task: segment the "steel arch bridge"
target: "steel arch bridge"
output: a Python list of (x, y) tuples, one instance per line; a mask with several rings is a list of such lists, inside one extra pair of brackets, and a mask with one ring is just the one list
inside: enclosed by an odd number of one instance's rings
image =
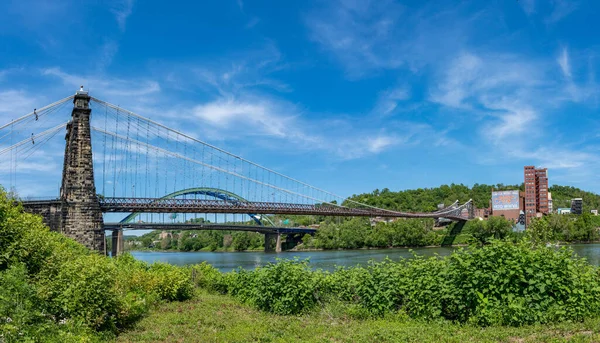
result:
[[(203, 195), (212, 197), (229, 203), (236, 204), (241, 202), (248, 203), (248, 201), (239, 195), (233, 193), (222, 189), (207, 187), (197, 187), (193, 188), (183, 189), (166, 195), (155, 200), (159, 201), (169, 199), (173, 199), (180, 196), (191, 195)], [(264, 226), (263, 220), (271, 226), (275, 226), (275, 224), (266, 216), (253, 213), (247, 213), (259, 226)], [(133, 212), (119, 222), (119, 224), (128, 224), (133, 222), (136, 217), (143, 212)]]

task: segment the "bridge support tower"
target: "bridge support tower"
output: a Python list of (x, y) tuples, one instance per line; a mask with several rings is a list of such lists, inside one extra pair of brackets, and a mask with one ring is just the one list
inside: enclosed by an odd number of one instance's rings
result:
[(281, 234), (277, 232), (278, 233), (265, 233), (265, 237), (264, 250), (266, 252), (276, 252), (278, 253), (282, 251), (282, 247)]
[(90, 122), (91, 110), (89, 106), (90, 97), (87, 92), (79, 90), (74, 97), (74, 106), (72, 112), (72, 118), (67, 127), (66, 142), (60, 198), (62, 202), (62, 220), (60, 231), (71, 238), (91, 249), (105, 254), (105, 238), (102, 214), (98, 197), (97, 197), (94, 179), (91, 138), (91, 129)]

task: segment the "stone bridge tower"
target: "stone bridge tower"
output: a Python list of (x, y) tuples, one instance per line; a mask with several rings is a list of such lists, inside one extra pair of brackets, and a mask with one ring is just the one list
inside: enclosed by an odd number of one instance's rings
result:
[(67, 127), (66, 142), (60, 198), (62, 202), (62, 217), (61, 230), (64, 234), (91, 249), (105, 254), (105, 238), (102, 215), (94, 181), (90, 120), (91, 110), (89, 106), (90, 97), (83, 87), (74, 95), (74, 106), (72, 112), (72, 118)]

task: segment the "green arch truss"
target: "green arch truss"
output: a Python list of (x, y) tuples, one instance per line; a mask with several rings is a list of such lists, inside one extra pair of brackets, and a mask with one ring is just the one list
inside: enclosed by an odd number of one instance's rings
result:
[[(248, 202), (247, 200), (238, 195), (228, 191), (216, 188), (202, 187), (198, 187), (194, 188), (190, 188), (177, 191), (166, 195), (159, 199), (170, 199), (178, 196), (187, 195), (206, 195), (230, 202)], [(275, 224), (267, 217), (263, 215), (253, 214), (248, 214), (255, 222), (264, 227), (263, 220), (272, 226)], [(133, 212), (120, 221), (120, 223), (130, 223), (141, 213), (137, 212)]]

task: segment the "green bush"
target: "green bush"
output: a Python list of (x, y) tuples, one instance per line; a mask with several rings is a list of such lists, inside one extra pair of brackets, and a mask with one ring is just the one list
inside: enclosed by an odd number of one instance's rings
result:
[(51, 277), (41, 280), (39, 284), (41, 297), (44, 301), (44, 308), (58, 319), (69, 319), (81, 322), (95, 329), (114, 329), (116, 322), (116, 315), (118, 311), (117, 293), (114, 288), (116, 269), (114, 265), (104, 257), (96, 254), (90, 254), (81, 256), (63, 263), (59, 272)]
[(192, 297), (193, 287), (187, 269), (161, 264), (149, 265), (135, 260), (130, 256), (114, 259), (99, 255), (72, 240), (45, 227), (40, 217), (26, 213), (10, 199), (0, 187), (0, 328), (3, 335), (0, 340), (10, 342), (18, 334), (19, 340), (68, 342), (73, 341), (95, 341), (111, 335), (119, 329), (130, 325), (143, 316), (157, 300), (182, 300)]
[(496, 242), (482, 249), (471, 249), (455, 253), (450, 256), (447, 275), (449, 286), (449, 303), (446, 309), (446, 316), (461, 321), (471, 321), (481, 325), (501, 324), (506, 325), (518, 325), (572, 320), (577, 321), (600, 314), (600, 280), (597, 268), (588, 264), (585, 260), (573, 257), (573, 253), (569, 248), (554, 249), (542, 247), (533, 247), (525, 243), (514, 244), (505, 242)]
[(195, 265), (190, 267), (193, 281), (196, 286), (211, 291), (222, 293), (227, 293), (227, 283), (225, 278), (223, 274), (217, 269), (206, 262), (202, 262), (201, 264)]
[(188, 274), (185, 269), (165, 263), (157, 263), (150, 265), (149, 271), (149, 276), (155, 279), (155, 289), (161, 299), (172, 301), (173, 300), (185, 300), (191, 298), (194, 292), (193, 285)]
[(443, 319), (484, 326), (491, 325), (505, 325), (518, 326), (528, 324), (567, 321), (577, 321), (600, 315), (600, 275), (597, 267), (591, 266), (583, 259), (575, 257), (570, 249), (564, 248), (559, 250), (543, 247), (537, 247), (525, 242), (492, 241), (488, 245), (458, 250), (448, 257), (414, 258), (397, 262), (387, 260), (364, 267), (340, 268), (331, 273), (310, 270), (307, 261), (283, 260), (252, 271), (241, 270), (223, 275), (230, 294), (263, 310), (280, 314), (294, 314), (309, 310), (319, 301), (345, 304), (349, 314), (364, 317), (401, 313), (411, 317), (430, 320)]
[(264, 267), (251, 271), (239, 270), (230, 274), (227, 279), (230, 293), (245, 302), (253, 305), (263, 310), (279, 314), (295, 314), (304, 312), (312, 308), (318, 301), (318, 290), (322, 280), (321, 274), (310, 270), (307, 261), (295, 260), (279, 260), (276, 264), (270, 263)]

